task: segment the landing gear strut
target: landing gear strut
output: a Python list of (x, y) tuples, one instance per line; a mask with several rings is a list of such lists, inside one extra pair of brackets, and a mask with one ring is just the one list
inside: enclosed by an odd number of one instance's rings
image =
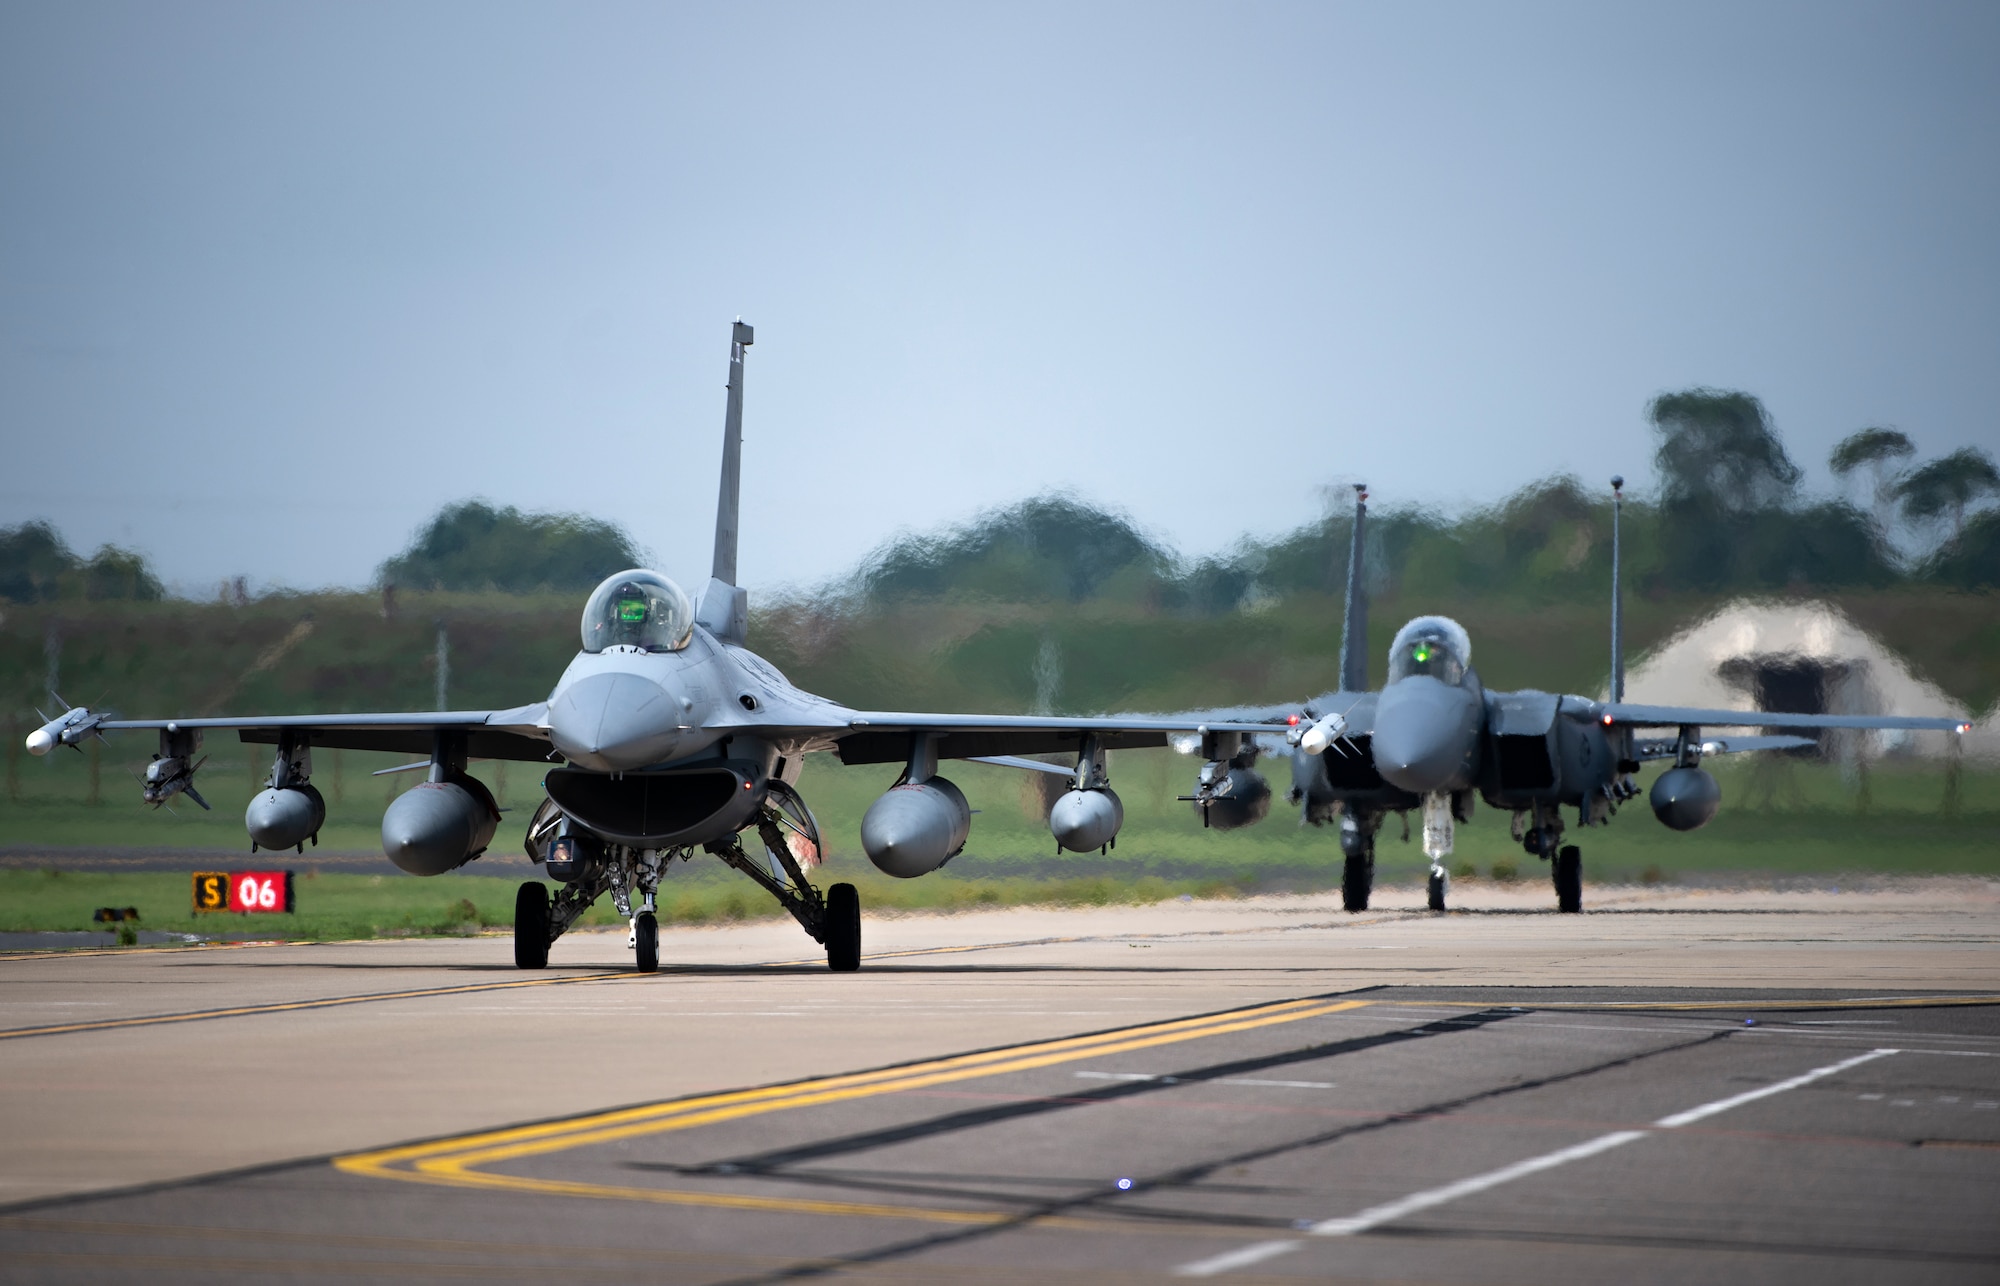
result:
[(1552, 805), (1536, 805), (1532, 816), (1525, 810), (1516, 813), (1516, 835), (1527, 852), (1550, 862), (1550, 871), (1560, 913), (1576, 913), (1582, 910), (1582, 881), (1580, 851), (1576, 845), (1562, 845), (1563, 828), (1561, 819)]
[(1423, 798), (1423, 850), (1430, 864), (1427, 892), (1428, 909), (1435, 912), (1445, 911), (1449, 879), (1443, 862), (1453, 851), (1455, 808), (1453, 796), (1443, 792), (1432, 792)]
[[(673, 863), (691, 858), (692, 847), (643, 849), (606, 843), (588, 837), (587, 849), (563, 857), (562, 882), (553, 893), (542, 882), (523, 883), (516, 896), (515, 961), (522, 969), (546, 968), (551, 944), (578, 921), (608, 891), (618, 914), (629, 923), (628, 949), (633, 950), (638, 973), (657, 972), (659, 962), (657, 895), (663, 876)], [(765, 888), (826, 951), (830, 970), (841, 972), (857, 971), (862, 953), (859, 896), (853, 884), (834, 884), (823, 895), (806, 877), (804, 869), (823, 851), (816, 824), (791, 788), (773, 780), (768, 787), (771, 803), (756, 814), (753, 827), (764, 848), (761, 861), (746, 851), (739, 833), (702, 844), (703, 849)], [(556, 867), (555, 856), (542, 857), (556, 826), (547, 820), (531, 825), (528, 856)]]

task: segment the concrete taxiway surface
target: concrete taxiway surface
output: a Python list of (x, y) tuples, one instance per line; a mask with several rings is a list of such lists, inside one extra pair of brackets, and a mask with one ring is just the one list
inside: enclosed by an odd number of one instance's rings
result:
[(515, 972), (505, 938), (0, 957), (0, 1280), (429, 1277), (543, 1278), (568, 1269), (627, 1271), (670, 1282), (1050, 1277), (1528, 1281), (1575, 1279), (1994, 1280), (2000, 1266), (2000, 885), (1958, 879), (1865, 894), (1598, 890), (1580, 918), (1543, 911), (1541, 890), (1460, 890), (1461, 911), (1431, 917), (1391, 894), (1361, 917), (1315, 897), (869, 920), (863, 972), (831, 976), (797, 930), (778, 924), (665, 932), (658, 976), (626, 973), (622, 934), (564, 939), (545, 974)]

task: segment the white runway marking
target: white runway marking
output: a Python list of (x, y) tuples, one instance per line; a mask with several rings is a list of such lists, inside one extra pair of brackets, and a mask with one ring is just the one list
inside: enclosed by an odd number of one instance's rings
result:
[(1174, 1276), (1201, 1277), (1218, 1275), (1247, 1267), (1292, 1251), (1305, 1244), (1302, 1240), (1289, 1239), (1257, 1243), (1205, 1259), (1182, 1265), (1174, 1270)]
[[(1878, 1049), (1763, 1087), (1698, 1106), (1654, 1121), (1647, 1129), (1617, 1131), (1495, 1170), (1388, 1202), (1347, 1217), (1324, 1220), (1305, 1229), (1310, 1236), (1349, 1236), (1531, 1175), (1606, 1152), (1642, 1138), (1655, 1131), (1679, 1128), (1758, 1100), (1780, 1094), (1871, 1061), (1900, 1052), (1895, 1049)], [(1303, 1239), (1293, 1238), (1256, 1243), (1231, 1252), (1180, 1265), (1173, 1270), (1176, 1276), (1204, 1277), (1222, 1274), (1291, 1252), (1306, 1244)]]

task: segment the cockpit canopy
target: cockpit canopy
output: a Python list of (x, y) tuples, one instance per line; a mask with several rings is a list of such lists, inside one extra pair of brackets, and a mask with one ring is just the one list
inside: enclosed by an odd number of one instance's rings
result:
[(655, 572), (634, 568), (609, 577), (594, 590), (584, 609), (581, 623), (582, 651), (595, 654), (614, 646), (630, 646), (654, 652), (682, 650), (690, 642), (694, 615), (690, 600), (674, 582)]
[(1454, 687), (1461, 684), (1470, 665), (1470, 639), (1466, 631), (1454, 621), (1440, 616), (1425, 616), (1408, 621), (1397, 633), (1391, 647), (1388, 674), (1390, 684), (1414, 675), (1427, 675)]

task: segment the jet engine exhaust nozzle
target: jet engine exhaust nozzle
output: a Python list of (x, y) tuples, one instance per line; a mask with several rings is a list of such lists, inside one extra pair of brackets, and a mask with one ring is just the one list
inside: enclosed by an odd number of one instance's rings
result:
[(861, 825), (861, 841), (869, 860), (887, 875), (909, 879), (935, 870), (962, 850), (969, 835), (971, 813), (965, 797), (949, 779), (933, 777), (921, 782), (900, 784), (887, 791), (869, 807)]

